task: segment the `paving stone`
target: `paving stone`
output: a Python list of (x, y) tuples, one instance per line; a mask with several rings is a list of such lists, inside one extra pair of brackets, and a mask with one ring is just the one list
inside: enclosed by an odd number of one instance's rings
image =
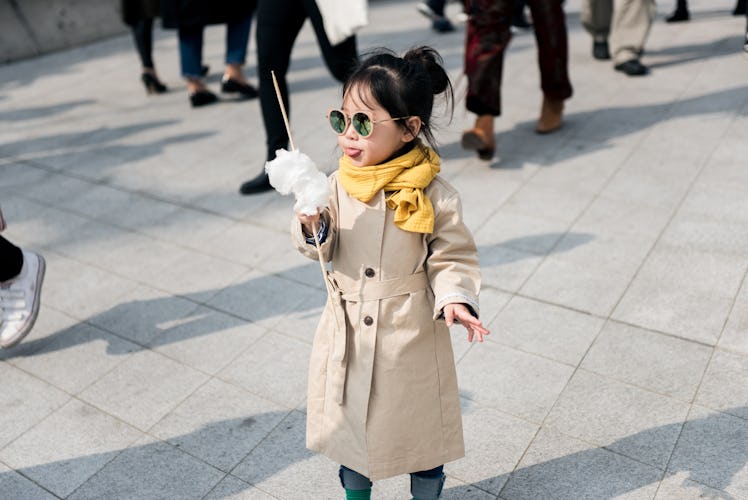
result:
[(736, 298), (724, 329), (718, 343), (718, 347), (735, 351), (743, 355), (748, 355), (748, 281), (744, 280), (741, 289)]
[(587, 499), (614, 498), (639, 499), (652, 498), (662, 475), (662, 471), (608, 450), (562, 434), (544, 427), (536, 438), (516, 470), (510, 478), (500, 495), (502, 499), (570, 498)]
[(219, 380), (213, 379), (199, 389), (150, 429), (149, 433), (163, 440), (227, 473), (248, 454), (265, 438), (288, 413), (286, 409)]
[(748, 472), (745, 467), (748, 462), (748, 450), (745, 445), (748, 440), (748, 423), (744, 419), (700, 407), (694, 406), (684, 427), (668, 467), (669, 474), (686, 472), (688, 479), (721, 491), (736, 498), (748, 498)]
[(152, 349), (193, 368), (211, 374), (216, 374), (232, 362), (235, 358), (268, 332), (264, 327), (226, 314), (207, 307), (201, 306), (183, 317), (158, 324), (158, 332), (146, 342)]
[(614, 322), (608, 322), (580, 366), (585, 369), (665, 395), (685, 401), (691, 401), (701, 380), (712, 352), (709, 347)]
[(701, 405), (727, 413), (748, 420), (748, 357), (722, 351), (717, 349), (709, 364), (696, 397), (696, 402)]
[(0, 491), (9, 498), (16, 500), (53, 500), (58, 498), (40, 487), (20, 474), (0, 463)]
[(646, 464), (664, 469), (680, 432), (683, 420), (688, 410), (688, 405), (635, 387), (598, 376), (583, 370), (578, 370), (562, 394), (544, 424), (570, 436), (592, 443)]
[(138, 351), (140, 347), (128, 341), (85, 323), (78, 323), (51, 333), (47, 336), (19, 345), (18, 356), (8, 359), (12, 364), (72, 394), (76, 394), (96, 381), (126, 359), (130, 353)]
[(545, 259), (532, 276), (520, 290), (523, 295), (605, 317), (609, 315), (624, 292), (632, 276), (604, 267), (591, 268), (588, 264), (578, 263), (552, 256)]
[(149, 345), (157, 337), (180, 320), (195, 312), (200, 306), (194, 301), (152, 288), (146, 285), (139, 285), (119, 297), (118, 303), (110, 308), (86, 319), (87, 322), (140, 345)]
[(647, 259), (613, 314), (613, 318), (652, 329), (662, 331), (713, 345), (718, 338), (740, 283), (744, 267), (743, 258), (732, 257), (659, 245)]
[(270, 500), (276, 498), (249, 484), (234, 477), (229, 475), (218, 484), (205, 498), (205, 500)]
[(97, 499), (106, 497), (125, 498), (202, 498), (223, 478), (225, 474), (168, 444), (148, 438), (144, 438), (118, 456), (68, 497), (72, 500)]
[(491, 324), (497, 334), (488, 339), (522, 351), (540, 355), (573, 366), (578, 364), (602, 327), (605, 320), (567, 309), (515, 296)]
[(70, 399), (69, 395), (52, 386), (29, 375), (5, 362), (0, 362), (0, 378), (7, 387), (0, 393), (0, 407), (4, 408), (0, 415), (0, 449), (40, 422), (51, 413)]
[(306, 398), (307, 375), (311, 344), (305, 343), (278, 333), (269, 332), (216, 376), (221, 379), (239, 386), (257, 395), (289, 408), (294, 408)]
[(142, 351), (134, 354), (81, 393), (79, 398), (127, 422), (141, 430), (146, 430), (157, 422), (207, 380), (207, 376), (151, 351)]
[(257, 447), (232, 471), (233, 475), (259, 488), (275, 497), (287, 499), (318, 498), (336, 498), (343, 492), (338, 478), (338, 465), (323, 456), (312, 453), (305, 448), (305, 419), (303, 414), (293, 411), (267, 437), (261, 444)]
[(688, 472), (681, 471), (667, 477), (662, 481), (655, 497), (655, 500), (694, 500), (706, 498), (719, 498), (725, 494), (722, 492), (688, 479)]
[(465, 445), (465, 457), (446, 465), (445, 471), (448, 475), (467, 484), (452, 493), (455, 498), (459, 498), (458, 490), (467, 494), (471, 485), (479, 487), (482, 492), (497, 495), (506, 482), (538, 430), (538, 426), (489, 408), (485, 408), (474, 402), (462, 399), (462, 416)]
[(571, 367), (543, 358), (489, 342), (485, 342), (472, 349), (462, 358), (457, 366), (458, 379), (461, 395), (482, 405), (500, 410), (512, 415), (537, 423), (543, 420), (565, 386), (573, 371)]
[(0, 459), (37, 483), (60, 497), (66, 497), (134, 442), (142, 436), (140, 432), (124, 423), (86, 404), (76, 400), (71, 400), (31, 430), (0, 451)]

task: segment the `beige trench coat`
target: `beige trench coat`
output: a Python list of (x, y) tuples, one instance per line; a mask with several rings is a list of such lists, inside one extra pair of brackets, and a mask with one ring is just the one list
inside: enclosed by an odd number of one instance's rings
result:
[[(404, 231), (393, 224), (393, 211), (386, 208), (383, 191), (367, 204), (347, 195), (334, 172), (330, 177), (332, 193), (329, 207), (322, 214), (329, 230), (322, 246), (325, 261), (331, 261), (331, 281), (336, 290), (332, 300), (328, 300), (315, 335), (309, 370), (307, 413), (307, 447), (374, 480), (430, 469), (465, 456), (457, 382), (449, 331), (442, 318), (442, 308), (449, 303), (465, 303), (477, 313), (480, 278), (476, 247), (471, 234), (463, 223), (459, 196), (455, 189), (438, 176), (426, 189), (435, 210), (435, 230), (429, 235)], [(306, 242), (298, 220), (294, 219), (291, 232), (297, 248), (310, 259), (318, 259), (315, 246)]]

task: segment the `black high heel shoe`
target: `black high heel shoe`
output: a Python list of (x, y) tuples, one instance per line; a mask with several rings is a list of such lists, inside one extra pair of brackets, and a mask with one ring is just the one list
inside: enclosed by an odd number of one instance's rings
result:
[(142, 80), (148, 94), (157, 94), (167, 92), (168, 88), (161, 82), (152, 74), (148, 73), (143, 73), (141, 76), (141, 80)]

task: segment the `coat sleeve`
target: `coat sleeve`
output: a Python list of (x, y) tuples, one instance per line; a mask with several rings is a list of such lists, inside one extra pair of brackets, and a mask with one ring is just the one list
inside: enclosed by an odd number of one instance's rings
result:
[[(331, 189), (331, 193), (328, 206), (321, 211), (321, 219), (324, 220), (327, 229), (325, 241), (320, 244), (324, 262), (329, 262), (332, 258), (333, 251), (337, 239), (338, 229), (337, 221), (338, 203), (338, 199), (335, 180), (331, 177), (329, 180)], [(291, 222), (291, 233), (294, 246), (298, 249), (301, 254), (313, 260), (318, 260), (318, 255), (315, 245), (307, 243), (307, 236), (304, 235), (300, 221), (294, 216)]]
[(478, 296), (480, 288), (480, 271), (476, 246), (471, 233), (464, 223), (462, 217), (462, 209), (459, 196), (454, 192), (451, 196), (442, 200), (437, 200), (434, 207), (435, 213), (434, 232), (428, 237), (428, 255), (425, 266), (435, 297), (434, 320), (442, 316), (444, 306), (451, 303), (462, 303), (468, 306), (476, 317), (479, 313)]

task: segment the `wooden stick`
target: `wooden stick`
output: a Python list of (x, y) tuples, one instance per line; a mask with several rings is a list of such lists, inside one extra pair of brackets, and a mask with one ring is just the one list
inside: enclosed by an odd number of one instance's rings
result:
[[(329, 299), (333, 301), (333, 292), (330, 287), (327, 277), (327, 272), (318, 237), (317, 225), (313, 222), (312, 229), (319, 262)], [(271, 70), (271, 74), (277, 98), (282, 114), (292, 150), (296, 150), (291, 133), (289, 122), (286, 111), (274, 71)], [(334, 305), (332, 308), (336, 323), (337, 325), (337, 313)]]
[(277, 98), (282, 114), (287, 132), (287, 133), (292, 150), (296, 150), (292, 136), (290, 128), (289, 122), (286, 111), (277, 81), (274, 71), (271, 70), (271, 74)]

